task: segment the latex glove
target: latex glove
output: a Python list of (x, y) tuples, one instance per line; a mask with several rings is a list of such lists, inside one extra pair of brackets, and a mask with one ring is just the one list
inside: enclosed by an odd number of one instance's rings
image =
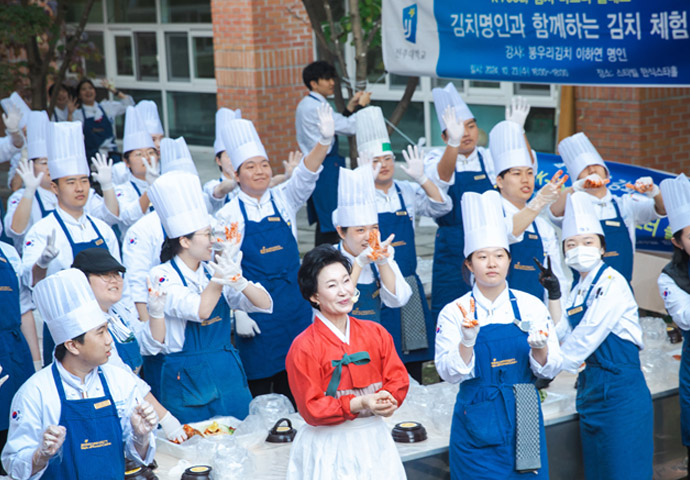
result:
[(415, 145), (409, 145), (406, 150), (401, 151), (406, 164), (407, 165), (401, 165), (402, 170), (419, 184), (422, 185), (428, 180), (424, 172), (424, 165), (423, 158), (419, 151), (419, 148)]
[(253, 337), (258, 334), (261, 334), (261, 331), (258, 325), (246, 312), (238, 310), (234, 310), (236, 330), (237, 335), (244, 337)]
[(388, 263), (389, 260), (392, 260), (394, 255), (392, 246), (390, 246), (395, 236), (393, 233), (384, 242), (380, 243), (380, 232), (377, 230), (371, 232), (369, 236), (369, 248), (371, 248), (371, 259), (378, 265), (382, 265)]
[(66, 435), (66, 427), (59, 425), (50, 425), (43, 433), (39, 449), (34, 454), (35, 460), (40, 464), (46, 464), (58, 451), (64, 442)]
[(456, 303), (463, 317), (463, 321), (461, 325), (461, 336), (462, 334), (461, 344), (468, 348), (473, 348), (476, 342), (476, 339), (480, 330), (479, 323), (474, 317), (475, 310), (476, 306), (473, 298), (470, 298), (470, 307), (469, 314), (459, 302)]
[[(0, 387), (6, 382), (9, 377), (9, 375), (4, 375), (6, 376), (0, 377)], [(2, 366), (0, 366), (0, 375), (2, 372)]]
[(455, 108), (451, 106), (447, 106), (442, 117), (446, 127), (447, 145), (453, 147), (459, 147), (464, 133), (464, 123), (458, 120), (456, 116)]
[(529, 333), (527, 341), (529, 345), (532, 349), (542, 349), (546, 347), (548, 343), (548, 332), (541, 330), (534, 330)]
[(321, 136), (319, 143), (326, 146), (330, 146), (335, 134), (335, 126), (333, 116), (333, 111), (331, 107), (328, 103), (323, 103), (317, 108), (319, 132)]
[(608, 179), (602, 179), (598, 174), (594, 173), (585, 178), (574, 182), (573, 187), (574, 191), (584, 191), (588, 189), (593, 189), (601, 187), (609, 183), (611, 181)]
[(152, 405), (145, 401), (143, 401), (134, 408), (130, 418), (130, 422), (135, 442), (140, 445), (148, 443), (148, 436), (159, 423), (158, 417)]
[(28, 160), (29, 159), (22, 158), (17, 167), (16, 172), (22, 179), (25, 189), (22, 197), (29, 198), (33, 197), (44, 176), (44, 172), (40, 172), (38, 176), (34, 175), (33, 162)]
[(239, 251), (234, 258), (224, 249), (220, 255), (216, 255), (215, 262), (208, 262), (207, 266), (212, 273), (211, 281), (231, 287), (238, 292), (243, 291), (249, 283), (247, 279), (242, 274), (241, 263), (243, 252)]
[(285, 172), (286, 180), (290, 178), (294, 170), (298, 166), (301, 161), (303, 155), (298, 150), (294, 152), (290, 152), (288, 157), (288, 161), (283, 161), (283, 164)]
[(113, 81), (109, 79), (105, 78), (104, 77), (101, 81), (101, 83), (102, 87), (112, 92), (116, 92), (116, 88)]
[(374, 159), (370, 152), (366, 151), (361, 153), (357, 160), (358, 167), (367, 168), (371, 169), (374, 180), (377, 178), (379, 173), (382, 166), (381, 162), (374, 163)]
[(173, 441), (177, 443), (181, 443), (188, 439), (186, 434), (182, 425), (176, 417), (175, 417), (168, 411), (160, 421), (159, 423), (163, 430), (168, 440)]
[(56, 235), (55, 228), (47, 238), (47, 242), (45, 247), (39, 258), (36, 263), (40, 268), (47, 269), (49, 263), (58, 256), (59, 250), (55, 247), (55, 243)]
[(146, 170), (145, 177), (146, 182), (150, 185), (154, 183), (156, 179), (160, 176), (160, 167), (157, 158), (154, 156), (151, 156), (147, 161), (146, 157), (142, 157), (143, 162)]
[(547, 291), (549, 300), (557, 300), (561, 298), (560, 282), (552, 270), (550, 256), (547, 255), (546, 260), (546, 268), (535, 256), (533, 259), (540, 271), (539, 278), (540, 283)]
[(147, 278), (148, 295), (147, 308), (150, 317), (159, 319), (164, 318), (164, 314), (167, 297), (167, 291), (159, 284), (155, 286), (152, 285), (150, 279)]
[(100, 184), (103, 191), (108, 190), (113, 188), (112, 177), (112, 167), (113, 163), (112, 159), (108, 159), (107, 156), (101, 153), (96, 153), (95, 157), (92, 157), (92, 165), (96, 171), (91, 176)]
[(636, 180), (634, 185), (629, 183), (626, 184), (626, 187), (639, 193), (645, 195), (650, 198), (653, 198), (659, 194), (660, 190), (658, 186), (654, 184), (653, 179), (649, 176), (644, 176), (646, 177), (641, 177)]
[(518, 124), (524, 131), (524, 126), (531, 107), (530, 106), (525, 97), (516, 96), (511, 99), (511, 105), (507, 106), (505, 112), (505, 120)]
[(355, 262), (363, 269), (368, 265), (373, 262), (373, 249), (369, 246), (362, 251), (356, 258), (355, 256)]
[(5, 125), (5, 129), (7, 133), (12, 134), (17, 134), (20, 130), (19, 125), (22, 118), (22, 114), (20, 109), (13, 104), (9, 106), (9, 112), (3, 113), (2, 118)]
[(560, 194), (561, 188), (568, 178), (568, 174), (561, 178), (562, 170), (558, 170), (547, 184), (541, 188), (535, 197), (527, 203), (526, 207), (536, 212), (540, 212), (544, 208), (554, 203), (558, 198)]

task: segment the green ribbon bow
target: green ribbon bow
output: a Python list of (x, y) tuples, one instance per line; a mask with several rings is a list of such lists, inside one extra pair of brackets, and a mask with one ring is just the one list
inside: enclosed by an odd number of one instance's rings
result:
[(332, 360), (332, 365), (335, 369), (333, 373), (327, 389), (326, 394), (328, 396), (336, 397), (336, 393), (341, 379), (342, 367), (344, 365), (352, 364), (357, 365), (363, 365), (367, 364), (371, 361), (369, 353), (366, 351), (360, 351), (350, 355), (344, 354), (341, 360)]

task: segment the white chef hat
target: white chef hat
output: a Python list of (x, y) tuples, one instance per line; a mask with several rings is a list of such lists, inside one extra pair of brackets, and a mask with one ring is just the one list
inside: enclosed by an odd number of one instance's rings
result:
[(369, 106), (357, 112), (356, 117), (356, 133), (357, 147), (361, 157), (365, 152), (374, 157), (382, 156), (393, 153), (390, 140), (382, 111), (380, 107), (376, 106)]
[(378, 224), (378, 218), (375, 187), (371, 166), (365, 165), (352, 170), (340, 167), (338, 185), (338, 205), (332, 214), (332, 220), (334, 225), (342, 227), (348, 227)]
[(199, 178), (198, 176), (184, 171), (173, 171), (162, 175), (148, 188), (148, 195), (160, 219), (164, 231), (169, 238), (177, 238), (197, 231), (210, 225), (210, 218), (205, 202)]
[(107, 320), (96, 299), (85, 274), (81, 270), (70, 268), (53, 274), (38, 282), (33, 289), (33, 299), (43, 319), (47, 325), (55, 344), (59, 345), (104, 324)]
[(447, 107), (450, 106), (455, 108), (456, 118), (461, 122), (474, 118), (474, 116), (467, 105), (461, 97), (453, 84), (449, 82), (444, 88), (437, 87), (432, 90), (432, 94), (438, 120), (442, 132), (447, 128), (442, 117)]
[(48, 115), (45, 111), (31, 111), (28, 117), (27, 126), (27, 158), (31, 159), (48, 157), (47, 148), (47, 130), (50, 123)]
[(82, 124), (79, 122), (51, 122), (47, 127), (47, 143), (48, 165), (52, 180), (70, 176), (90, 175), (89, 167), (86, 160), (85, 146), (82, 129)]
[(247, 160), (254, 157), (261, 157), (268, 159), (265, 149), (252, 122), (245, 119), (233, 119), (221, 125), (221, 139), (235, 171)]
[(223, 107), (217, 111), (215, 119), (215, 130), (214, 153), (217, 155), (226, 150), (221, 137), (221, 128), (225, 123), (235, 119), (241, 119), (241, 110), (239, 109), (233, 110)]
[(587, 166), (594, 165), (599, 165), (605, 168), (608, 174), (610, 173), (604, 161), (589, 139), (582, 131), (562, 140), (558, 146), (558, 152), (561, 156), (566, 166), (569, 175), (572, 181), (576, 181), (581, 173)]
[(151, 135), (147, 129), (144, 121), (139, 114), (138, 109), (132, 106), (128, 106), (126, 110), (123, 143), (123, 149), (124, 153), (138, 149), (145, 149), (154, 148), (154, 144)]
[(140, 118), (144, 123), (146, 131), (151, 135), (160, 135), (165, 133), (159, 116), (157, 106), (155, 102), (150, 100), (142, 100), (135, 107)]
[(10, 105), (18, 108), (21, 113), (21, 119), (19, 123), (19, 128), (23, 128), (27, 125), (28, 117), (31, 111), (30, 107), (26, 103), (22, 97), (15, 91), (8, 97), (0, 100), (0, 104), (7, 115), (10, 110)]
[(163, 138), (160, 145), (161, 153), (161, 173), (164, 174), (173, 171), (183, 171), (198, 176), (198, 172), (183, 136), (176, 139)]
[(564, 216), (562, 226), (562, 239), (564, 240), (576, 235), (593, 234), (604, 235), (600, 222), (594, 210), (591, 200), (591, 196), (585, 192), (575, 192), (567, 196)]
[(501, 121), (490, 131), (489, 138), (489, 145), (496, 173), (501, 173), (511, 168), (524, 167), (534, 167), (524, 136), (524, 131), (520, 126), (513, 122), (507, 121)]
[(668, 217), (671, 232), (675, 233), (690, 225), (690, 180), (682, 173), (676, 177), (663, 180), (660, 185), (662, 196)]
[(490, 190), (481, 194), (473, 192), (465, 192), (461, 199), (461, 207), (463, 220), (464, 238), (464, 256), (467, 257), (475, 251), (484, 248), (502, 248), (509, 249), (507, 232), (504, 220), (503, 207), (500, 195), (496, 190)]

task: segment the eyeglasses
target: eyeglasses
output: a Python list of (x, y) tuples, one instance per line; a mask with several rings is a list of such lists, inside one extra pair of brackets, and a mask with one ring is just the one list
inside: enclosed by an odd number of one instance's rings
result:
[(212, 241), (214, 238), (213, 232), (211, 231), (207, 231), (209, 232), (197, 232), (192, 235), (195, 236), (204, 236), (208, 238), (208, 239)]
[(105, 282), (110, 282), (123, 280), (121, 275), (120, 272), (114, 271), (113, 272), (99, 273), (93, 275), (95, 275)]

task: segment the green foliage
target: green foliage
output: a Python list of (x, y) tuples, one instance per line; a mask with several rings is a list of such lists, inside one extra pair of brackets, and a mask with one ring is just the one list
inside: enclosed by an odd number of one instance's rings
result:
[[(381, 0), (359, 0), (359, 10), (364, 38), (367, 39), (374, 28), (381, 20), (381, 10), (382, 12)], [(338, 19), (334, 19), (335, 27), (335, 35), (341, 42), (345, 42), (348, 36), (352, 31), (352, 22), (351, 15), (347, 14), (342, 16)], [(370, 44), (370, 49), (380, 48), (381, 44), (381, 34), (379, 28)], [(330, 42), (331, 38), (331, 29), (328, 22), (322, 22), (322, 28), (326, 37)], [(325, 0), (331, 2), (331, 0)]]

